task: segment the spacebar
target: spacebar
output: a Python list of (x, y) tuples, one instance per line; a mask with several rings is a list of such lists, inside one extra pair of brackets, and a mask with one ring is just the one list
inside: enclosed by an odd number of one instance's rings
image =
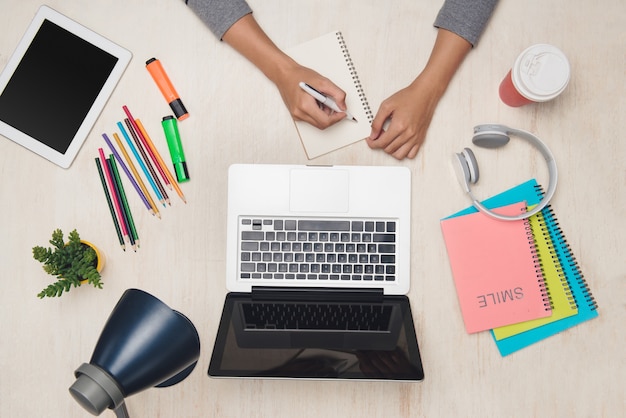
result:
[(298, 230), (305, 231), (350, 231), (350, 221), (337, 221), (315, 220), (298, 220)]

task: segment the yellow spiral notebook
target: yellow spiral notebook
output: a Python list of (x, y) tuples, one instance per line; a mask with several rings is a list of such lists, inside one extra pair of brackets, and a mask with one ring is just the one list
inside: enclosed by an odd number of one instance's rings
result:
[(546, 286), (553, 307), (551, 316), (493, 329), (493, 334), (497, 341), (561, 319), (578, 314), (578, 309), (570, 288), (555, 251), (543, 214), (540, 212), (528, 218), (529, 220)]

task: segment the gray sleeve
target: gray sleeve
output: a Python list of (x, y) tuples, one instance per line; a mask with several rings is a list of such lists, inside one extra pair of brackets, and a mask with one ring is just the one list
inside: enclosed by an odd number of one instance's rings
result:
[(487, 23), (496, 5), (498, 0), (446, 0), (439, 12), (433, 26), (448, 30), (464, 38), (474, 46), (477, 42)]
[(234, 23), (247, 14), (252, 13), (251, 9), (245, 0), (183, 0), (208, 27), (214, 33), (217, 38), (221, 40), (224, 34)]

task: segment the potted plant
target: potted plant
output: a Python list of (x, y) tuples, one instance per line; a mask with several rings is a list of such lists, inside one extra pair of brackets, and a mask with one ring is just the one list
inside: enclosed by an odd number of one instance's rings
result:
[(100, 274), (104, 263), (104, 257), (92, 243), (81, 240), (76, 230), (69, 233), (68, 242), (64, 242), (63, 233), (59, 228), (52, 233), (52, 238), (49, 242), (54, 247), (48, 248), (37, 246), (33, 247), (33, 258), (43, 263), (43, 269), (49, 274), (57, 277), (57, 281), (49, 285), (38, 294), (39, 298), (60, 296), (65, 292), (69, 291), (72, 286), (77, 287), (84, 283), (90, 283), (95, 287), (101, 289), (103, 285)]

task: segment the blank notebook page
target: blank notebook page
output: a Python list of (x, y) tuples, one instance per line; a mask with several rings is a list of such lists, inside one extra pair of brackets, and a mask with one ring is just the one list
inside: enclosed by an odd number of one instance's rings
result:
[[(295, 121), (296, 128), (300, 137), (308, 159), (312, 159), (368, 137), (371, 131), (371, 112), (359, 80), (357, 73), (342, 35), (338, 30), (298, 45), (287, 50), (287, 54), (300, 64), (316, 71), (320, 74), (329, 79), (336, 85), (346, 92), (346, 104), (348, 110), (358, 121), (343, 120), (324, 130), (320, 130), (305, 122)], [(307, 83), (307, 80), (299, 80)]]

